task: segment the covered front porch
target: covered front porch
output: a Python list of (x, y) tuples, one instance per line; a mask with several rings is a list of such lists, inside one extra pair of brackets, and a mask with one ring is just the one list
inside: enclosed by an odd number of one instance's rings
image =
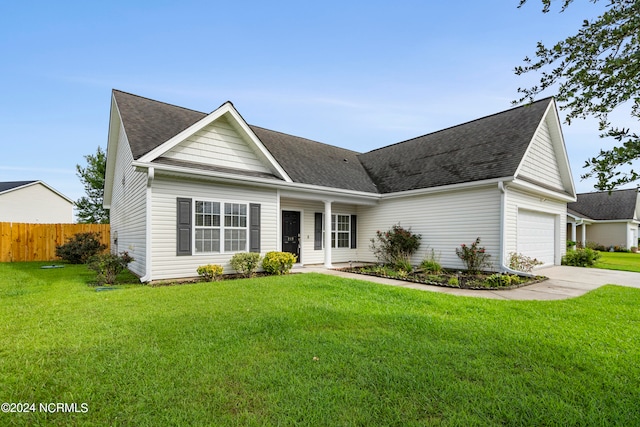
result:
[(296, 194), (286, 194), (279, 197), (278, 247), (284, 252), (289, 252), (297, 256), (297, 265), (321, 265), (325, 268), (332, 268), (337, 263), (347, 263), (366, 259), (369, 251), (366, 237), (362, 238), (359, 233), (361, 217), (359, 207), (375, 205), (376, 201), (369, 198), (364, 200), (339, 198), (321, 198)]

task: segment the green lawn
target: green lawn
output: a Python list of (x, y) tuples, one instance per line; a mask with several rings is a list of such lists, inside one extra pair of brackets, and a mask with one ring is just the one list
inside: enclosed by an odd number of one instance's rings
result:
[(615, 270), (619, 270), (636, 272), (640, 272), (640, 253), (607, 252), (600, 252), (601, 256), (600, 260), (595, 264), (594, 268), (599, 268)]
[(606, 286), (579, 298), (553, 302), (493, 300), (450, 296), (312, 274), (165, 287), (130, 286), (114, 291), (97, 292), (86, 284), (94, 276), (81, 265), (43, 271), (37, 263), (0, 264), (0, 401), (35, 403), (77, 403), (80, 413), (0, 413), (0, 425), (130, 425), (134, 426), (213, 425), (409, 426), (414, 425), (640, 425), (640, 290)]

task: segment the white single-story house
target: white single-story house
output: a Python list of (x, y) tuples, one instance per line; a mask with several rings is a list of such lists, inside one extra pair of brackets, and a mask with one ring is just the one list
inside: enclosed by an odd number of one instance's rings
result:
[(280, 251), (295, 253), (301, 265), (376, 261), (368, 245), (378, 229), (383, 231), (398, 223), (422, 236), (422, 246), (411, 261), (416, 265), (433, 251), (446, 268), (465, 268), (455, 253), (455, 249), (480, 237), (496, 271), (506, 269), (509, 253), (516, 252), (539, 259), (546, 265), (559, 264), (566, 249), (567, 202), (575, 201), (575, 190), (554, 99), (549, 98), (365, 153), (360, 153), (248, 124), (230, 101), (207, 114), (115, 90), (112, 94), (108, 142), (104, 205), (110, 210), (113, 251), (127, 251), (136, 259), (129, 267), (145, 281), (193, 277), (199, 264), (222, 264), (226, 272), (232, 271), (228, 262), (234, 253)]
[(0, 222), (35, 223), (72, 223), (74, 201), (40, 180), (31, 181), (20, 181), (0, 182)]
[(577, 194), (577, 200), (568, 204), (568, 235), (570, 240), (584, 244), (590, 242), (607, 248), (616, 246), (627, 249), (638, 246), (640, 218), (640, 200), (638, 188)]

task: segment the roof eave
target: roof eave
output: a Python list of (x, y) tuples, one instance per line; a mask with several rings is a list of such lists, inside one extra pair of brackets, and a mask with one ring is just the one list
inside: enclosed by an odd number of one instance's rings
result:
[(208, 179), (236, 184), (241, 183), (249, 185), (257, 186), (282, 190), (290, 190), (315, 194), (325, 200), (331, 200), (344, 197), (356, 198), (361, 202), (367, 201), (376, 202), (380, 199), (380, 194), (337, 188), (320, 186), (316, 185), (285, 181), (238, 174), (200, 169), (197, 169), (181, 166), (170, 165), (138, 161), (133, 161), (132, 166), (144, 169), (154, 168), (156, 172), (163, 171), (169, 173), (187, 177), (202, 179)]

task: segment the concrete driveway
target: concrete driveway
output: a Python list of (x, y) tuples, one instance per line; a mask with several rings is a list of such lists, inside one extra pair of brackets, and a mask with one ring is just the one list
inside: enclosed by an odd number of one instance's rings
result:
[(456, 295), (507, 300), (556, 300), (576, 297), (606, 284), (612, 284), (640, 288), (640, 273), (588, 268), (584, 268), (564, 266), (555, 266), (536, 270), (536, 274), (547, 276), (548, 280), (521, 288), (510, 290), (487, 291), (450, 288), (426, 285), (356, 274), (335, 270), (329, 270), (322, 267), (305, 267), (297, 271), (316, 272), (378, 283), (415, 289)]

